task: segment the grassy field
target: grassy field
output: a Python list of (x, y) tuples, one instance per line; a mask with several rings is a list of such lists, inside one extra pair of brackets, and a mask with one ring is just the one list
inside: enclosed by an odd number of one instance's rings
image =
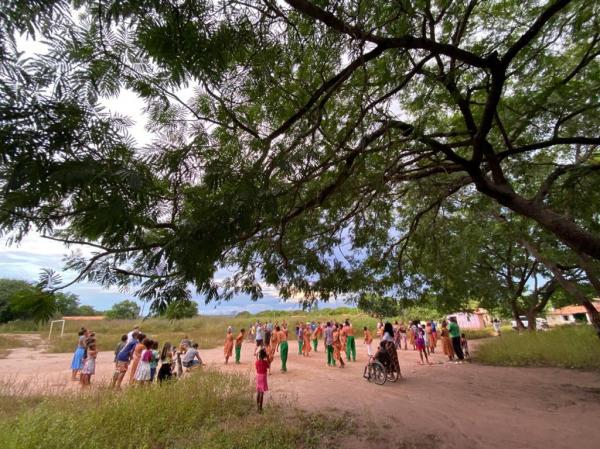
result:
[(4, 406), (0, 406), (0, 447), (7, 449), (43, 448), (48, 449), (80, 449), (171, 448), (176, 449), (197, 448), (209, 449), (226, 448), (251, 448), (270, 449), (323, 447), (333, 443), (327, 436), (351, 432), (347, 417), (315, 415), (294, 410), (281, 406), (267, 406), (263, 415), (256, 414), (252, 389), (247, 377), (206, 371), (180, 381), (146, 388), (130, 388), (118, 393), (105, 389), (95, 390), (85, 395), (66, 395), (59, 397), (11, 399), (20, 402), (10, 407), (17, 412), (8, 417)]
[(531, 333), (530, 332), (503, 334), (502, 338), (497, 338), (481, 345), (476, 355), (476, 360), (486, 364), (510, 366), (551, 366), (569, 368), (591, 369), (600, 371), (600, 343), (591, 326), (565, 326), (548, 331)]
[[(293, 312), (269, 311), (253, 315), (244, 313), (237, 316), (201, 316), (175, 321), (154, 318), (142, 320), (67, 321), (65, 327), (65, 333), (62, 338), (55, 332), (48, 344), (48, 351), (56, 353), (73, 352), (77, 339), (77, 332), (80, 327), (87, 327), (96, 333), (98, 346), (101, 351), (113, 350), (119, 341), (122, 334), (129, 332), (135, 325), (139, 325), (144, 333), (161, 344), (167, 342), (176, 343), (186, 336), (199, 343), (200, 348), (207, 349), (216, 347), (222, 344), (228, 326), (232, 326), (236, 331), (242, 328), (248, 329), (257, 319), (263, 322), (270, 320), (274, 323), (286, 321), (291, 328), (298, 322), (316, 321), (320, 322), (333, 321), (341, 321), (347, 318), (351, 320), (360, 337), (364, 325), (373, 331), (378, 320), (350, 307), (338, 309), (325, 309), (308, 313), (300, 311)], [(15, 333), (40, 332), (45, 337), (49, 326), (26, 321), (17, 321), (0, 325), (0, 334), (8, 332)], [(468, 339), (486, 338), (493, 335), (492, 328), (478, 330), (465, 330)], [(396, 317), (388, 320), (393, 321), (407, 321), (412, 318)], [(2, 347), (0, 342), (0, 352)]]
[(0, 335), (0, 358), (6, 358), (9, 353), (10, 353), (9, 349), (21, 347), (25, 347), (30, 346), (23, 339), (10, 335)]

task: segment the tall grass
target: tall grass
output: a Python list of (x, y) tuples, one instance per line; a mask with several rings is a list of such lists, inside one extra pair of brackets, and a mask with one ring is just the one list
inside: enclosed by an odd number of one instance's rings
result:
[(214, 449), (221, 448), (246, 448), (277, 449), (298, 447), (317, 448), (327, 443), (327, 434), (345, 429), (345, 417), (337, 418), (309, 415), (295, 410), (292, 418), (283, 407), (266, 406), (264, 415), (257, 415), (251, 387), (247, 377), (213, 371), (197, 373), (190, 378), (160, 386), (144, 388), (128, 388), (119, 394), (103, 388), (83, 395), (66, 395), (62, 397), (48, 397), (28, 410), (21, 410), (12, 418), (3, 419), (0, 423), (0, 447), (7, 449), (31, 449), (35, 448), (54, 449), (80, 449), (171, 448), (175, 449), (198, 448)]
[[(273, 323), (287, 321), (288, 325), (293, 327), (296, 323), (312, 321), (324, 322), (329, 321), (341, 321), (347, 318), (351, 320), (358, 333), (366, 326), (373, 330), (377, 323), (376, 319), (353, 308), (340, 308), (338, 309), (323, 309), (309, 312), (295, 311), (267, 311), (254, 315), (243, 313), (236, 316), (201, 316), (175, 321), (157, 318), (133, 320), (115, 320), (87, 321), (83, 320), (67, 321), (65, 325), (65, 335), (61, 338), (56, 331), (48, 343), (48, 351), (56, 353), (71, 352), (75, 349), (79, 327), (86, 327), (96, 332), (98, 348), (103, 351), (113, 350), (120, 340), (121, 335), (130, 331), (135, 325), (139, 325), (144, 333), (161, 344), (167, 341), (176, 343), (186, 336), (199, 343), (201, 349), (207, 349), (222, 345), (227, 326), (232, 326), (236, 331), (242, 328), (248, 329), (257, 320), (264, 322), (270, 319)], [(0, 325), (0, 332), (41, 332), (44, 337), (49, 325), (36, 324), (30, 321), (16, 321)], [(465, 330), (468, 339), (473, 339), (493, 336), (492, 328), (480, 330)], [(415, 317), (399, 316), (387, 320), (392, 321), (407, 322)]]
[(476, 359), (484, 363), (495, 365), (520, 366), (548, 366), (600, 370), (600, 342), (590, 326), (565, 326), (544, 332), (530, 332), (503, 334), (503, 336), (482, 344), (476, 355)]
[(6, 358), (10, 352), (10, 349), (21, 347), (26, 347), (30, 346), (26, 341), (20, 338), (14, 336), (0, 335), (0, 358)]

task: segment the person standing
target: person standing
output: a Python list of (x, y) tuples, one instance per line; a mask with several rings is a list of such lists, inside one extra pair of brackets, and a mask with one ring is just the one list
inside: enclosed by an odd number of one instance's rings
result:
[(132, 364), (132, 368), (130, 372), (129, 383), (132, 384), (135, 382), (135, 374), (137, 370), (140, 360), (142, 353), (145, 349), (145, 345), (142, 343), (147, 337), (143, 334), (138, 334), (137, 337), (138, 342), (133, 352)]
[(165, 380), (171, 379), (172, 373), (173, 354), (172, 347), (170, 342), (166, 342), (163, 347), (160, 357), (161, 362), (161, 366), (158, 372), (157, 378), (159, 383), (161, 383)]
[(405, 322), (401, 322), (399, 327), (400, 341), (400, 346), (403, 346), (403, 350), (407, 350), (407, 329), (404, 323)]
[(497, 336), (501, 336), (501, 326), (500, 322), (496, 317), (493, 321), (493, 327)]
[(454, 356), (454, 352), (448, 329), (447, 323), (444, 319), (441, 324), (441, 330), (440, 334), (442, 343), (442, 347), (444, 354), (448, 357), (449, 361), (453, 360)]
[(326, 327), (324, 333), (324, 341), (326, 349), (327, 357), (327, 366), (335, 366), (335, 360), (333, 356), (334, 351), (333, 346), (333, 329), (331, 325), (331, 322), (327, 322)]
[(303, 338), (304, 334), (303, 325), (299, 325), (297, 326), (296, 327), (296, 333), (298, 344), (298, 354), (300, 355), (302, 354), (303, 346)]
[(281, 359), (281, 372), (287, 372), (287, 367), (288, 349), (287, 333), (278, 326), (276, 328), (278, 345)]
[(450, 322), (449, 328), (448, 328), (454, 352), (458, 358), (461, 363), (464, 359), (464, 355), (461, 346), (461, 340), (460, 329), (457, 323), (457, 320), (454, 316), (449, 318)]
[(355, 362), (356, 360), (356, 345), (355, 341), (354, 330), (348, 318), (345, 322), (345, 326), (346, 344), (346, 352), (347, 360)]
[(318, 344), (318, 339), (321, 334), (322, 334), (323, 330), (321, 326), (321, 322), (317, 323), (312, 333), (312, 340), (313, 348), (314, 352), (317, 352)]
[(364, 330), (364, 344), (366, 345), (367, 349), (367, 353), (369, 358), (372, 357), (372, 344), (373, 338), (371, 333), (365, 325)]
[(235, 362), (236, 364), (240, 364), (241, 352), (243, 340), (244, 338), (245, 330), (243, 327), (235, 340)]
[(73, 381), (77, 380), (77, 374), (82, 370), (86, 346), (87, 330), (82, 327), (78, 333), (78, 342), (77, 347), (74, 353), (71, 365), (72, 373), (72, 379)]
[(129, 366), (130, 361), (135, 347), (137, 346), (138, 342), (137, 340), (132, 340), (121, 350), (117, 356), (116, 360), (116, 364), (115, 371), (111, 383), (111, 387), (119, 389)]
[(259, 322), (256, 326), (255, 332), (256, 332), (255, 336), (256, 340), (256, 345), (254, 351), (254, 355), (256, 358), (257, 351), (258, 349), (263, 347), (264, 342), (263, 337), (263, 330), (262, 326)]
[(224, 350), (225, 364), (228, 364), (228, 360), (232, 355), (234, 343), (234, 339), (231, 326), (229, 326), (227, 330), (226, 337), (224, 344)]
[(303, 345), (302, 350), (303, 356), (308, 357), (310, 352), (311, 348), (310, 342), (312, 333), (311, 332), (310, 324), (308, 322), (307, 324), (303, 326)]
[(345, 364), (341, 355), (342, 349), (342, 342), (341, 338), (342, 334), (342, 329), (340, 325), (336, 323), (333, 333), (333, 344), (332, 342), (333, 349), (333, 356), (334, 360), (338, 360), (340, 364), (340, 368), (344, 368)]
[(257, 409), (258, 413), (262, 413), (263, 405), (264, 393), (268, 390), (267, 375), (267, 371), (270, 367), (266, 350), (263, 348), (261, 348), (258, 356), (258, 360), (255, 362), (256, 376), (257, 404)]

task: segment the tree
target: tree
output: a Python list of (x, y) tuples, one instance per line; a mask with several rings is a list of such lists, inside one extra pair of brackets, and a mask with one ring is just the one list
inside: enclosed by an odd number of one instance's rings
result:
[(56, 292), (55, 294), (57, 309), (57, 313), (63, 316), (75, 316), (80, 315), (79, 297), (75, 294), (69, 293)]
[(105, 313), (106, 317), (110, 319), (136, 319), (139, 315), (140, 311), (140, 307), (134, 301), (128, 300), (124, 300), (113, 305), (112, 308)]
[(20, 280), (6, 279), (0, 279), (0, 323), (4, 323), (13, 320), (15, 318), (11, 310), (11, 298), (17, 293), (21, 291), (33, 291), (33, 287), (29, 283)]
[(399, 306), (397, 301), (393, 298), (385, 296), (380, 296), (373, 293), (365, 293), (358, 298), (357, 307), (364, 312), (379, 319), (382, 319), (386, 317), (392, 317), (399, 314)]
[(77, 311), (77, 315), (82, 316), (94, 316), (101, 315), (101, 312), (97, 311), (93, 306), (87, 305), (82, 305), (78, 307)]
[(179, 301), (177, 302), (173, 302), (169, 304), (164, 313), (163, 316), (171, 320), (177, 320), (185, 318), (190, 318), (194, 317), (198, 315), (198, 304), (193, 301)]
[[(211, 300), (243, 292), (255, 299), (262, 295), (261, 281), (276, 285), (284, 298), (302, 292), (308, 299), (326, 299), (338, 293), (403, 288), (399, 266), (408, 263), (403, 243), (421, 227), (421, 217), (449, 198), (482, 195), (494, 201), (506, 215), (522, 217), (578, 256), (578, 267), (589, 257), (593, 266), (600, 260), (600, 230), (597, 223), (598, 189), (570, 189), (580, 207), (566, 212), (551, 197), (571, 179), (592, 187), (598, 180), (599, 109), (600, 41), (595, 3), (569, 0), (506, 2), (388, 2), (286, 0), (286, 5), (267, 0), (178, 2), (101, 1), (77, 2), (84, 20), (68, 20), (66, 1), (44, 2), (37, 9), (10, 2), (1, 30), (0, 111), (3, 164), (0, 173), (0, 229), (19, 237), (32, 228), (67, 244), (85, 244), (97, 251), (91, 257), (71, 256), (66, 267), (79, 271), (77, 279), (119, 286), (139, 283), (138, 297), (152, 302), (154, 311), (164, 311), (170, 301), (190, 301), (189, 283)], [(125, 86), (144, 99), (157, 140), (141, 153), (123, 131), (128, 121), (101, 113), (97, 97), (117, 94)], [(51, 43), (49, 55), (23, 61), (11, 41), (16, 32), (35, 31)], [(219, 267), (233, 267), (237, 271), (223, 283), (212, 280)], [(197, 88), (188, 101), (176, 94), (183, 85)]]

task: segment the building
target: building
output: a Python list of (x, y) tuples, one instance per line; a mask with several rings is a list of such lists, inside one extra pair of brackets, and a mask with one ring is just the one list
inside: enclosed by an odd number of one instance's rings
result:
[(491, 318), (488, 311), (479, 307), (472, 312), (459, 312), (447, 315), (447, 318), (456, 317), (458, 325), (462, 329), (482, 329), (486, 327), (491, 325)]
[[(591, 319), (584, 306), (578, 305), (571, 305), (564, 307), (550, 310), (547, 314), (546, 317), (549, 326), (555, 326), (568, 324), (585, 323), (590, 323)], [(594, 307), (600, 312), (600, 300), (596, 299), (593, 302)]]

